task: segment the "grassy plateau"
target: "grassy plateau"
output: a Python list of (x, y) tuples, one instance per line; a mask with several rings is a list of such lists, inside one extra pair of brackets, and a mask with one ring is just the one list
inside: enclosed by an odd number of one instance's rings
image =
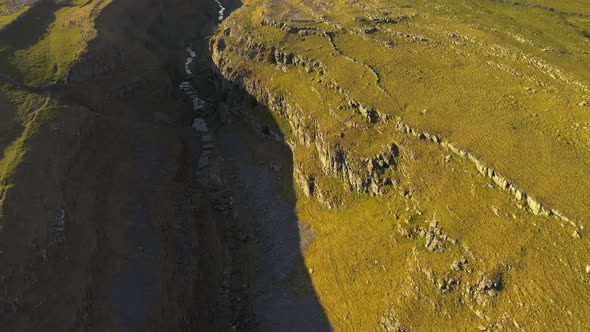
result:
[[(316, 238), (305, 256), (317, 294), (335, 330), (407, 329), (414, 331), (441, 330), (585, 330), (590, 328), (590, 244), (586, 229), (590, 214), (590, 5), (587, 1), (498, 1), (290, 0), (251, 0), (227, 19), (213, 41), (214, 59), (227, 79), (239, 81), (247, 91), (270, 108), (293, 149), (293, 163), (315, 178), (316, 196), (298, 189), (297, 212), (316, 230)], [(393, 142), (400, 148), (395, 164), (383, 171), (392, 183), (377, 191), (351, 190), (345, 170), (331, 171), (322, 146), (345, 153), (347, 172), (376, 177), (367, 167), (367, 162)], [(545, 213), (533, 213), (527, 204), (478, 171), (475, 163), (482, 162), (548, 209)], [(399, 122), (416, 132), (437, 136), (432, 141), (400, 129)], [(290, 106), (272, 103), (282, 97)], [(373, 120), (367, 109), (379, 115)], [(448, 145), (461, 150), (454, 154)]]

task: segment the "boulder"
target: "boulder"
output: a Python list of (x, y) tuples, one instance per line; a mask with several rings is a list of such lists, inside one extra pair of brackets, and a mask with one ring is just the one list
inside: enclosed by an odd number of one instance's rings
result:
[(278, 172), (281, 171), (282, 167), (280, 163), (276, 161), (272, 161), (271, 163), (270, 161), (270, 167), (274, 172)]
[(515, 197), (519, 200), (526, 200), (527, 196), (525, 192), (521, 189), (516, 189), (515, 192)]
[(456, 272), (461, 271), (464, 269), (464, 265), (467, 263), (467, 259), (463, 257), (459, 260), (455, 261), (451, 266), (451, 269)]
[(501, 189), (505, 190), (509, 188), (511, 184), (510, 181), (501, 176), (497, 175), (499, 174), (494, 174), (494, 176), (492, 177), (494, 181)]
[(481, 174), (485, 177), (489, 176), (488, 175), (488, 167), (479, 160), (476, 160), (475, 163), (477, 169), (480, 173)]
[(526, 201), (527, 199), (527, 203), (531, 210), (535, 215), (539, 215), (541, 213), (542, 209), (540, 202), (529, 196), (527, 196)]
[(206, 122), (201, 118), (195, 118), (192, 127), (198, 132), (204, 133), (208, 132), (208, 130)]

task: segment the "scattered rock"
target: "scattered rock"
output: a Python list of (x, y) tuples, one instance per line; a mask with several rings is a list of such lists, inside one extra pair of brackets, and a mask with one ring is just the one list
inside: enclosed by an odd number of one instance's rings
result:
[(272, 161), (270, 164), (270, 168), (275, 172), (280, 172), (282, 168), (280, 163), (275, 161)]
[(446, 248), (440, 239), (436, 237), (436, 235), (433, 231), (429, 231), (427, 234), (425, 247), (431, 251), (436, 252), (442, 252), (446, 251)]
[(439, 280), (438, 283), (439, 290), (443, 293), (448, 293), (452, 291), (460, 282), (457, 278), (450, 274), (449, 274), (446, 279)]
[(519, 200), (526, 200), (527, 196), (525, 192), (521, 189), (516, 189), (515, 192), (515, 197)]
[(464, 257), (459, 260), (455, 261), (451, 266), (451, 269), (456, 272), (461, 271), (464, 269), (464, 265), (467, 264), (467, 259)]
[(206, 143), (208, 144), (203, 144), (202, 147), (203, 150), (212, 150), (214, 147), (215, 146), (214, 143)]
[(415, 237), (415, 236), (414, 232), (411, 231), (404, 227), (400, 225), (398, 226), (398, 230), (402, 237), (407, 238), (414, 239)]
[(209, 134), (204, 134), (201, 138), (201, 142), (204, 144), (211, 143), (215, 141), (215, 140), (211, 133), (207, 133)]
[(481, 305), (487, 305), (502, 291), (504, 286), (503, 279), (503, 273), (499, 272), (492, 276), (488, 276), (484, 273), (480, 273), (476, 285), (468, 287), (468, 291), (470, 295), (472, 295), (476, 302)]
[(204, 133), (208, 132), (208, 130), (206, 122), (201, 118), (195, 118), (192, 127), (198, 132)]
[(511, 183), (506, 179), (494, 173), (493, 180), (500, 188), (504, 190), (508, 189)]
[(383, 329), (387, 332), (407, 332), (406, 328), (402, 326), (398, 319), (394, 317), (394, 315), (390, 313), (383, 316), (381, 320), (381, 325)]
[(207, 168), (209, 165), (209, 158), (205, 156), (201, 156), (198, 161), (198, 165), (197, 166), (199, 170)]
[(440, 229), (434, 228), (429, 229), (431, 230), (426, 231), (425, 237), (426, 241), (425, 246), (428, 250), (435, 252), (442, 252), (446, 251), (446, 247), (444, 243), (441, 234), (442, 236), (442, 232)]
[(540, 203), (533, 198), (529, 196), (527, 198), (527, 202), (532, 211), (535, 215), (539, 215), (541, 213), (542, 207)]
[(193, 101), (193, 110), (202, 110), (205, 106), (206, 102), (199, 98), (194, 98)]
[(432, 229), (436, 229), (439, 223), (438, 220), (434, 220), (436, 219), (432, 220), (429, 223), (430, 228)]

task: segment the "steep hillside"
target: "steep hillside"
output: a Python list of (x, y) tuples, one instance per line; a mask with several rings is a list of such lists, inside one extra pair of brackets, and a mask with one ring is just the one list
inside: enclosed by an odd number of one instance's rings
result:
[(590, 330), (590, 245), (587, 231), (590, 208), (590, 10), (587, 1), (421, 0), (248, 0), (242, 5), (234, 0), (0, 0), (0, 322), (3, 331), (265, 331), (384, 330), (388, 331), (473, 330)]
[[(297, 212), (317, 233), (304, 257), (315, 291), (332, 325), (338, 330), (404, 330), (520, 329), (529, 330), (560, 329), (581, 330), (589, 328), (590, 257), (586, 224), (590, 214), (589, 130), (590, 126), (590, 7), (583, 1), (402, 1), (376, 0), (365, 1), (251, 0), (227, 19), (211, 42), (220, 90), (220, 116), (225, 122), (245, 118), (262, 132), (284, 139), (293, 152), (293, 179), (297, 186)], [(269, 108), (272, 116), (266, 115), (258, 103)]]
[[(2, 317), (38, 302), (30, 297), (30, 291), (39, 278), (44, 281), (35, 271), (38, 267), (38, 262), (46, 259), (63, 238), (64, 206), (63, 182), (65, 173), (71, 161), (79, 151), (81, 141), (88, 133), (94, 118), (87, 109), (74, 105), (66, 105), (57, 100), (49, 86), (65, 79), (65, 74), (74, 62), (78, 53), (83, 51), (86, 43), (92, 38), (92, 20), (81, 6), (62, 3), (42, 2), (16, 10), (20, 15), (0, 30), (0, 68), (2, 111), (1, 147), (3, 152), (0, 167), (2, 202), (0, 220), (1, 233), (2, 297), (0, 304)], [(19, 325), (12, 319), (2, 319), (5, 328), (15, 328)], [(85, 15), (83, 27), (74, 25), (74, 17)], [(87, 8), (100, 8), (99, 2), (89, 2)]]
[[(205, 149), (200, 143), (200, 135), (191, 128), (193, 115), (189, 103), (177, 88), (183, 76), (188, 44), (204, 56), (192, 65), (197, 83), (206, 87), (209, 78), (206, 36), (211, 35), (217, 26), (219, 6), (213, 1), (162, 0), (158, 1), (117, 0), (97, 1), (44, 1), (25, 3), (18, 9), (10, 2), (10, 10), (0, 12), (0, 22), (7, 24), (0, 30), (0, 146), (3, 152), (0, 163), (0, 319), (4, 331), (31, 331), (226, 330), (238, 319), (230, 306), (232, 300), (222, 291), (231, 281), (228, 250), (223, 229), (229, 218), (214, 209), (214, 200), (225, 194), (223, 189), (199, 182), (194, 170)], [(202, 91), (205, 100), (213, 93), (211, 88)]]

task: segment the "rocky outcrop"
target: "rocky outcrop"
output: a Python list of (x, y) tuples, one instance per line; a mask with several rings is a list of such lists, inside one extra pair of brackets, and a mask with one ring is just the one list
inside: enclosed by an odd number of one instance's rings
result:
[[(263, 16), (261, 23), (263, 26), (266, 25), (279, 29), (287, 33), (295, 33), (301, 36), (306, 36), (312, 34), (317, 34), (322, 32), (319, 28), (311, 26), (294, 26), (282, 21), (279, 21)], [(306, 22), (307, 23), (318, 23), (313, 21)]]
[(407, 332), (407, 330), (400, 322), (395, 316), (393, 313), (389, 313), (385, 315), (384, 315), (381, 320), (381, 326), (385, 332)]
[(526, 191), (520, 188), (511, 180), (503, 176), (496, 170), (489, 166), (478, 157), (470, 151), (459, 148), (455, 144), (442, 139), (438, 135), (434, 135), (424, 132), (419, 131), (403, 123), (403, 118), (396, 118), (398, 131), (405, 134), (410, 134), (416, 138), (428, 140), (434, 143), (460, 157), (469, 160), (474, 165), (481, 175), (492, 180), (496, 187), (513, 195), (517, 202), (528, 208), (530, 212), (536, 215), (548, 216), (554, 216), (560, 220), (572, 224), (572, 226), (577, 227), (577, 223), (564, 216), (559, 210), (548, 208), (532, 196), (527, 195)]
[[(237, 87), (255, 98), (257, 103), (265, 105), (288, 122), (294, 136), (295, 140), (289, 143), (293, 149), (298, 143), (308, 147), (313, 146), (323, 174), (327, 176), (340, 179), (349, 191), (379, 195), (387, 191), (387, 187), (397, 184), (394, 179), (396, 160), (399, 156), (399, 146), (394, 141), (381, 152), (372, 156), (363, 156), (345, 148), (326, 131), (322, 130), (316, 120), (307, 115), (298, 105), (290, 100), (288, 92), (270, 90), (261, 83), (236, 69), (226, 60), (225, 53), (230, 52), (246, 58), (275, 65), (285, 71), (302, 68), (308, 73), (316, 72), (322, 75), (326, 72), (325, 66), (315, 59), (303, 57), (284, 50), (277, 46), (269, 45), (242, 31), (243, 28), (232, 22), (226, 22), (225, 29), (211, 40), (217, 80), (223, 95), (230, 95), (229, 90)], [(394, 117), (352, 98), (350, 92), (343, 88), (332, 78), (326, 82), (319, 81), (327, 88), (339, 94), (343, 101), (340, 110), (351, 110), (367, 119), (368, 126), (380, 122), (393, 123), (401, 133), (434, 143), (460, 157), (469, 160), (481, 175), (491, 180), (495, 187), (512, 195), (519, 206), (525, 207), (534, 215), (553, 216), (577, 227), (577, 223), (572, 221), (557, 210), (548, 207), (509, 179), (487, 164), (472, 152), (461, 148), (437, 135), (421, 131), (406, 124), (401, 117)], [(302, 174), (298, 182), (304, 193), (314, 196), (308, 180), (314, 178), (314, 187), (317, 191), (317, 174)], [(325, 32), (321, 35), (328, 40), (336, 52), (355, 63), (359, 63), (356, 59), (348, 57), (335, 45), (332, 32)], [(389, 92), (380, 86), (380, 74), (369, 66), (369, 70), (376, 78), (376, 85), (384, 94), (390, 96)], [(288, 33), (292, 32), (286, 23), (280, 23), (263, 20), (263, 24), (274, 25)], [(232, 114), (249, 117), (247, 108), (233, 107)], [(238, 105), (243, 104), (226, 98), (219, 108), (225, 109), (228, 104)], [(232, 46), (227, 45), (225, 38), (233, 38)], [(425, 38), (417, 37), (417, 41), (429, 41)]]
[[(244, 47), (236, 48), (231, 48), (227, 50), (249, 59), (264, 63), (274, 64), (285, 71), (289, 70), (289, 65), (305, 70), (305, 72), (310, 73), (318, 72), (322, 76), (325, 72), (325, 67), (316, 59), (304, 57), (300, 55), (284, 51), (281, 47), (273, 45), (267, 45), (263, 42), (258, 40), (254, 36), (247, 34), (239, 34), (239, 36), (237, 36), (239, 43)], [(227, 37), (236, 35), (235, 30), (240, 30), (235, 27), (229, 27), (223, 30), (223, 35)], [(219, 39), (216, 43), (216, 50), (220, 52), (225, 51), (225, 43), (223, 39)]]
[(314, 195), (316, 191), (315, 184), (315, 176), (312, 174), (306, 174), (304, 170), (302, 170), (303, 166), (301, 164), (294, 167), (294, 178), (300, 188), (303, 192), (305, 196), (310, 197)]
[(546, 10), (554, 13), (563, 15), (568, 16), (573, 16), (586, 18), (590, 18), (590, 14), (573, 12), (564, 11), (551, 7), (538, 4), (531, 4), (524, 2), (513, 1), (503, 0), (493, 0), (491, 1), (508, 4), (516, 6), (522, 6), (539, 9)]
[[(246, 80), (230, 67), (224, 63), (223, 52), (226, 51), (224, 37), (233, 34), (231, 28), (226, 28), (221, 37), (212, 39), (213, 58), (217, 66), (215, 70), (218, 87), (222, 96), (222, 102), (220, 106), (223, 119), (232, 118), (223, 114), (232, 113), (234, 117), (244, 117), (253, 119), (253, 114), (249, 114), (248, 108), (227, 106), (231, 105), (244, 105), (236, 99), (242, 100), (248, 97), (238, 96), (232, 90), (237, 86), (247, 94), (256, 97), (256, 102), (267, 106), (273, 111), (287, 120), (296, 139), (296, 142), (289, 142), (293, 147), (297, 144), (314, 147), (323, 173), (328, 176), (341, 179), (347, 188), (351, 191), (378, 195), (382, 194), (384, 186), (390, 186), (394, 183), (391, 172), (396, 164), (396, 160), (399, 156), (399, 147), (395, 142), (384, 147), (383, 151), (370, 157), (363, 157), (345, 149), (329, 137), (328, 133), (320, 130), (316, 120), (306, 115), (300, 107), (288, 100), (288, 95), (269, 90), (257, 81), (253, 80)], [(237, 54), (279, 65), (309, 68), (308, 73), (315, 70), (321, 75), (324, 71), (323, 66), (319, 62), (281, 51), (274, 47), (266, 47), (248, 37), (238, 37), (248, 51), (240, 50)], [(350, 100), (347, 106), (366, 117), (370, 122), (375, 123), (382, 118), (374, 108), (366, 106), (356, 100)], [(336, 82), (332, 81), (325, 85), (347, 96), (347, 91), (339, 88)], [(307, 174), (303, 178), (313, 175)], [(308, 188), (303, 191), (310, 192)], [(300, 181), (303, 185), (306, 181)]]
[(446, 251), (448, 246), (457, 244), (458, 241), (449, 237), (439, 226), (439, 221), (434, 218), (432, 220), (426, 221), (429, 227), (416, 227), (412, 226), (412, 219), (408, 220), (405, 225), (398, 225), (398, 230), (402, 237), (416, 240), (417, 239), (423, 239), (425, 242), (425, 248), (436, 253), (441, 253)]
[(504, 286), (504, 274), (503, 271), (490, 275), (484, 273), (480, 273), (478, 277), (477, 282), (473, 285), (468, 285), (466, 291), (466, 296), (473, 298), (476, 303), (483, 306), (489, 305), (493, 300), (503, 290)]

